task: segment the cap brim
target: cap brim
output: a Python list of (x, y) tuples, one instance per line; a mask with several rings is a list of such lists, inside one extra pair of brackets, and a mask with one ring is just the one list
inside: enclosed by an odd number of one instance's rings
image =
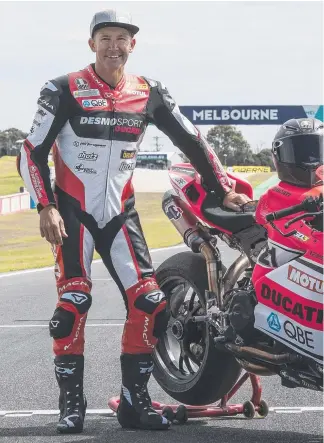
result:
[(132, 33), (134, 35), (139, 31), (139, 27), (136, 26), (128, 23), (110, 22), (103, 22), (95, 25), (90, 36), (93, 37), (94, 33), (98, 30), (105, 27), (118, 27), (126, 29)]

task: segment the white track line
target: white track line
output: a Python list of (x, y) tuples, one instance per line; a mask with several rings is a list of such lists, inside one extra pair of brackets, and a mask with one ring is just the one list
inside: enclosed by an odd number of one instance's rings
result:
[[(12, 418), (23, 417), (28, 417), (38, 415), (58, 415), (60, 411), (56, 410), (0, 410), (0, 417)], [(270, 407), (269, 410), (270, 412), (279, 413), (294, 413), (315, 412), (324, 412), (324, 407), (320, 406), (310, 407), (286, 407)], [(112, 410), (108, 408), (109, 409), (87, 409), (87, 415), (104, 415), (112, 417), (116, 415)]]
[[(0, 325), (0, 329), (19, 328), (48, 328), (48, 324), (14, 324), (10, 325)], [(124, 323), (114, 323), (110, 324), (103, 323), (99, 324), (86, 324), (85, 327), (119, 327), (124, 326)]]
[[(20, 271), (16, 271), (5, 273), (0, 273), (0, 279), (2, 278), (33, 273), (41, 272), (51, 270), (53, 271), (54, 266), (50, 266), (52, 267), (46, 267), (33, 269), (29, 269)], [(180, 244), (182, 245), (178, 245), (169, 247), (162, 248), (152, 249), (149, 251), (152, 253), (163, 251), (166, 251), (186, 247), (186, 245), (184, 244)], [(102, 259), (95, 259), (97, 260), (93, 260), (92, 264), (102, 263)]]

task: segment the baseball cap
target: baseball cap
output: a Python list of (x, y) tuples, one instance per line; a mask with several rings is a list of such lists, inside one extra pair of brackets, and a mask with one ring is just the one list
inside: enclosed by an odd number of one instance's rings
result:
[(134, 35), (139, 31), (138, 27), (132, 24), (132, 20), (130, 14), (126, 13), (120, 13), (115, 10), (105, 10), (96, 13), (93, 18), (90, 25), (90, 34), (92, 38), (95, 31), (101, 28), (109, 26), (110, 27), (119, 27), (124, 28), (130, 31)]

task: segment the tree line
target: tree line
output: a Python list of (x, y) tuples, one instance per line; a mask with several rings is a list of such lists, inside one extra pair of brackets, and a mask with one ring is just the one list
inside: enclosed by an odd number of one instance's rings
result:
[[(235, 126), (217, 125), (210, 129), (207, 134), (207, 141), (212, 146), (223, 165), (232, 166), (237, 165), (266, 166), (270, 166), (272, 171), (274, 169), (271, 153), (271, 149), (263, 149), (257, 153), (254, 154), (249, 144), (244, 138), (241, 132)], [(6, 155), (17, 155), (17, 150), (13, 148), (17, 140), (25, 139), (28, 134), (15, 128), (10, 128), (4, 131), (0, 131), (0, 157)], [(188, 160), (182, 155), (184, 162)]]
[(274, 167), (270, 149), (263, 149), (257, 153), (253, 153), (250, 145), (244, 138), (241, 132), (234, 126), (218, 125), (210, 129), (207, 134), (207, 141), (213, 148), (223, 165), (232, 166), (236, 165), (241, 166), (241, 165), (258, 166), (270, 166), (273, 171)]
[(22, 140), (26, 138), (28, 134), (16, 128), (10, 128), (3, 131), (0, 131), (0, 157), (7, 155), (16, 155), (18, 154), (17, 149), (15, 149), (16, 142), (19, 140)]

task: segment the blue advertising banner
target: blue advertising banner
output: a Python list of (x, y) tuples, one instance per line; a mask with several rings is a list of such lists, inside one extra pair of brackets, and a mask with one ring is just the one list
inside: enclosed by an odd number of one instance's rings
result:
[(181, 112), (195, 125), (279, 125), (292, 118), (316, 118), (323, 121), (323, 105), (285, 106), (256, 106), (180, 106)]

